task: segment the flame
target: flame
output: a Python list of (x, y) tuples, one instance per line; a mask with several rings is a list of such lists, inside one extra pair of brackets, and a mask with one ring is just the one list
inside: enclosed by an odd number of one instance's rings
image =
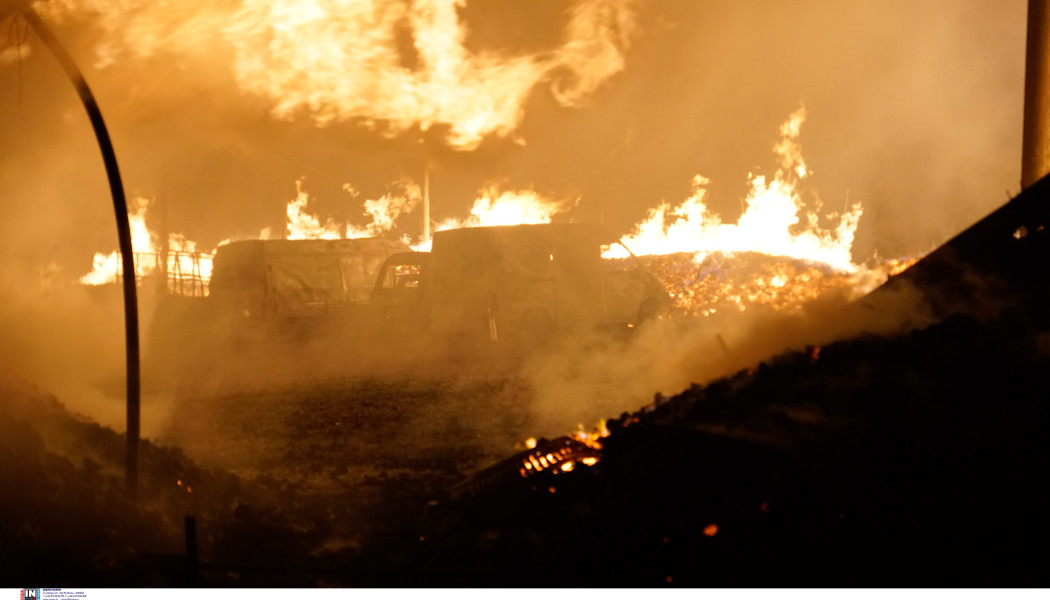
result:
[[(449, 218), (439, 222), (435, 227), (434, 231), (472, 227), (550, 223), (553, 217), (578, 201), (566, 202), (551, 200), (532, 190), (501, 191), (496, 185), (490, 185), (480, 191), (472, 206), (469, 217), (462, 219)], [(417, 251), (429, 251), (432, 240), (424, 240), (411, 247)]]
[(591, 448), (598, 450), (602, 449), (602, 444), (600, 440), (607, 437), (611, 434), (607, 426), (606, 420), (602, 419), (591, 433), (584, 431), (582, 424), (577, 426), (577, 430), (572, 434), (572, 438)]
[[(153, 252), (153, 237), (145, 223), (145, 218), (148, 207), (148, 199), (139, 197), (133, 199), (128, 217), (131, 233), (133, 252)], [(94, 254), (92, 271), (78, 279), (81, 283), (89, 285), (101, 285), (118, 281), (121, 271), (121, 256), (117, 250), (110, 253), (98, 253)], [(153, 270), (153, 265), (136, 261), (136, 276), (142, 276)]]
[(287, 239), (295, 240), (300, 239), (339, 239), (343, 237), (343, 228), (335, 223), (328, 221), (322, 224), (318, 218), (306, 212), (306, 208), (311, 198), (303, 188), (301, 179), (296, 181), (297, 195), (286, 207), (287, 225)]
[(422, 199), (422, 193), (419, 185), (406, 177), (393, 184), (391, 191), (377, 199), (367, 200), (363, 203), (364, 213), (371, 218), (371, 223), (362, 231), (355, 231), (353, 236), (348, 228), (347, 237), (359, 237), (376, 236), (391, 230), (402, 215), (412, 212)]
[(163, 52), (189, 57), (230, 56), (229, 71), (241, 89), (270, 101), (273, 117), (286, 120), (305, 113), (318, 124), (353, 121), (390, 137), (417, 128), (424, 132), (437, 127), (448, 144), (459, 149), (475, 149), (487, 135), (510, 136), (523, 119), (525, 103), (534, 89), (548, 81), (555, 100), (565, 107), (577, 106), (625, 67), (625, 56), (636, 30), (633, 0), (578, 0), (570, 11), (560, 46), (515, 56), (493, 49), (468, 49), (468, 26), (460, 17), (467, 0), (257, 0), (157, 2), (153, 0), (56, 0), (43, 4), (44, 14), (56, 20), (71, 15), (97, 17), (102, 29), (97, 65), (104, 68), (128, 55), (142, 60)]
[[(811, 174), (803, 158), (799, 139), (806, 114), (802, 107), (780, 126), (778, 141), (772, 146), (780, 164), (772, 179), (749, 173), (749, 188), (744, 211), (736, 223), (724, 223), (719, 216), (710, 212), (705, 202), (707, 179), (700, 175), (694, 177), (692, 195), (676, 207), (665, 203), (656, 208), (623, 239), (623, 245), (612, 245), (603, 255), (617, 268), (636, 261), (655, 274), (669, 289), (677, 315), (710, 316), (724, 310), (744, 311), (759, 305), (783, 312), (796, 312), (809, 302), (833, 290), (844, 289), (855, 296), (865, 293), (912, 264), (918, 259), (892, 259), (859, 266), (852, 261), (852, 242), (863, 209), (858, 202), (841, 214), (818, 215), (818, 210), (805, 211), (798, 185)], [(822, 228), (821, 221), (832, 224)]]
[[(212, 253), (198, 251), (196, 243), (179, 233), (169, 234), (167, 260), (168, 286), (170, 290), (190, 294), (204, 294), (212, 271)], [(146, 221), (150, 201), (143, 197), (137, 197), (132, 200), (128, 217), (131, 233), (136, 277), (141, 278), (157, 271), (163, 264), (162, 252), (155, 242), (157, 236), (149, 230)], [(79, 283), (96, 286), (117, 283), (123, 274), (120, 251), (107, 253), (95, 253), (92, 270), (78, 279)]]
[[(805, 108), (800, 108), (780, 127), (781, 139), (772, 147), (780, 160), (780, 166), (771, 181), (760, 175), (749, 174), (750, 191), (745, 201), (746, 209), (735, 224), (723, 223), (719, 216), (709, 212), (705, 202), (707, 179), (699, 174), (693, 178), (693, 194), (676, 208), (664, 203), (655, 209), (623, 241), (635, 254), (646, 255), (685, 252), (692, 253), (697, 264), (711, 253), (755, 252), (771, 256), (782, 256), (805, 260), (826, 265), (837, 271), (852, 273), (859, 268), (852, 262), (851, 247), (862, 209), (858, 202), (842, 215), (825, 215), (831, 219), (838, 218), (838, 223), (830, 230), (819, 227), (820, 219), (816, 212), (807, 212), (805, 228), (794, 234), (792, 230), (799, 222), (803, 204), (796, 185), (810, 174), (804, 163), (798, 139), (805, 116)], [(625, 258), (629, 256), (623, 248), (615, 246), (603, 255), (607, 258)]]

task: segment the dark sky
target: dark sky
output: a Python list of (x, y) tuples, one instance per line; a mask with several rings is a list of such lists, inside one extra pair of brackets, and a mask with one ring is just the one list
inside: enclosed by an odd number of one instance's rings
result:
[[(128, 51), (114, 38), (138, 34), (134, 28), (102, 23), (100, 14), (84, 8), (50, 21), (84, 70), (110, 126), (129, 194), (154, 198), (153, 226), (166, 214), (168, 226), (209, 248), (224, 238), (250, 236), (279, 222), (298, 178), (305, 176), (320, 216), (364, 225), (360, 204), (339, 189), (346, 182), (373, 198), (400, 175), (421, 179), (423, 162), (430, 160), (433, 218), (465, 217), (478, 189), (494, 182), (506, 189), (531, 188), (555, 199), (581, 198), (571, 217), (604, 222), (624, 234), (657, 203), (683, 201), (696, 174), (710, 178), (710, 208), (732, 222), (739, 214), (749, 172), (772, 174), (777, 164), (771, 149), (781, 123), (803, 104), (808, 116), (799, 140), (813, 176), (806, 181), (802, 197), (838, 211), (848, 201), (864, 205), (853, 259), (924, 253), (1018, 193), (1026, 4), (1023, 0), (750, 0), (638, 0), (635, 27), (624, 67), (573, 108), (557, 104), (545, 80), (528, 95), (520, 125), (510, 136), (490, 136), (470, 152), (447, 147), (440, 126), (386, 137), (352, 119), (319, 127), (306, 111), (286, 120), (272, 116), (273, 101), (238, 86), (232, 73), (232, 51), (220, 44), (159, 46), (149, 57)], [(48, 264), (75, 277), (89, 270), (92, 253), (115, 248), (115, 228), (102, 164), (84, 110), (53, 59), (29, 33), (29, 54), (18, 60), (13, 43), (23, 33), (7, 19), (0, 23), (0, 252), (31, 270)], [(563, 1), (510, 2), (474, 1), (459, 10), (469, 52), (510, 57), (547, 51), (561, 44), (568, 19)], [(193, 2), (163, 17), (173, 23), (195, 19)], [(205, 3), (236, 15), (239, 0)], [(103, 50), (110, 64), (99, 66)]]

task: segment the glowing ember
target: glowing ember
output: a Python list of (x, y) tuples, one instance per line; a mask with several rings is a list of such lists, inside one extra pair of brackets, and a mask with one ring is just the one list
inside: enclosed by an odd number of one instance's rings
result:
[(572, 438), (577, 441), (582, 443), (587, 446), (599, 450), (603, 447), (599, 440), (610, 435), (610, 431), (608, 430), (606, 421), (603, 419), (598, 424), (593, 432), (588, 433), (584, 431), (582, 425), (577, 425), (577, 431), (573, 433)]
[(529, 451), (522, 456), (517, 470), (520, 476), (524, 478), (544, 472), (556, 474), (570, 472), (576, 469), (577, 464), (592, 466), (599, 461), (598, 447), (582, 443), (577, 439), (565, 437), (552, 441), (543, 440), (534, 442), (537, 446), (532, 446)]
[(644, 266), (664, 283), (672, 297), (674, 314), (681, 316), (708, 316), (727, 311), (738, 312), (761, 306), (781, 312), (795, 312), (805, 304), (832, 290), (852, 287), (856, 281), (853, 275), (836, 271), (824, 264), (748, 252), (733, 254), (713, 253), (697, 264), (694, 254), (684, 253), (638, 257), (630, 260)]
[(703, 535), (709, 537), (715, 536), (718, 532), (718, 528), (717, 524), (712, 523), (707, 525), (703, 530)]

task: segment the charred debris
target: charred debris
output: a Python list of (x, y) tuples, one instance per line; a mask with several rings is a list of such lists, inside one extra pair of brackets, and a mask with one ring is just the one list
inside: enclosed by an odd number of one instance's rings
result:
[[(667, 399), (658, 395), (647, 408), (609, 420), (598, 453), (570, 439), (547, 440), (458, 486), (459, 497), (433, 511), (426, 546), (411, 565), (419, 583), (456, 585), (589, 586), (963, 586), (1046, 587), (1050, 520), (1041, 500), (1045, 466), (1050, 455), (1050, 406), (1045, 386), (1050, 366), (1050, 245), (1046, 229), (1050, 200), (1050, 179), (1044, 179), (857, 303), (857, 311), (877, 311), (899, 294), (920, 294), (934, 324), (895, 338), (867, 337), (786, 354), (732, 376)], [(579, 464), (580, 451), (599, 460), (592, 468)], [(551, 468), (524, 468), (545, 455)]]

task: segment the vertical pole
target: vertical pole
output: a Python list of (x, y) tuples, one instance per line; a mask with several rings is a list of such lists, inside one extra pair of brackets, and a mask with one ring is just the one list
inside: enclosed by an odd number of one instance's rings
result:
[(82, 74), (71, 57), (46, 25), (28, 4), (21, 8), (21, 13), (60, 64), (73, 84), (87, 112), (102, 154), (115, 210), (119, 248), (122, 259), (126, 350), (127, 419), (126, 446), (126, 479), (127, 493), (132, 500), (137, 499), (138, 481), (138, 447), (140, 428), (140, 385), (139, 332), (136, 285), (137, 281), (127, 204), (113, 146), (96, 101)]
[(424, 243), (430, 240), (430, 214), (429, 179), (430, 163), (427, 159), (424, 164), (423, 200), (422, 233), (422, 240)]
[(1024, 111), (1021, 189), (1027, 188), (1050, 172), (1050, 34), (1050, 15), (1047, 0), (1028, 0)]
[[(162, 297), (169, 292), (169, 283), (172, 274), (169, 272), (170, 240), (170, 233), (168, 206), (167, 195), (168, 197), (168, 179), (166, 173), (162, 180), (162, 192), (159, 198), (159, 202), (161, 210), (161, 222), (160, 241), (161, 247), (159, 261), (160, 259), (160, 271), (161, 275), (158, 292)], [(176, 285), (170, 286), (174, 289)]]

